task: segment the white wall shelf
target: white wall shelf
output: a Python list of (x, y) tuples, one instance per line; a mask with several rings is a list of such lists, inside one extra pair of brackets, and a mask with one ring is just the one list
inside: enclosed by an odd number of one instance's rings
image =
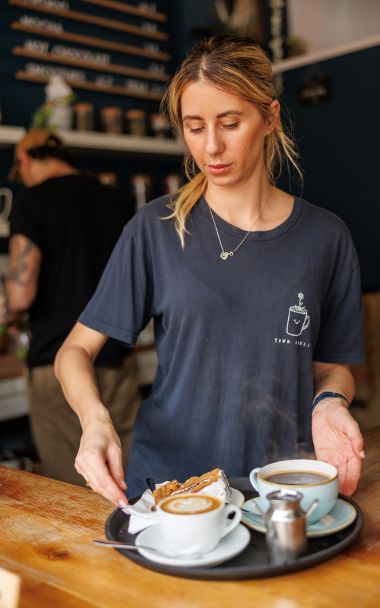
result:
[(23, 137), (26, 131), (23, 127), (17, 127), (0, 125), (0, 147), (7, 147), (11, 145), (17, 144), (19, 140)]
[(371, 37), (344, 44), (334, 47), (327, 48), (317, 51), (282, 60), (272, 65), (273, 73), (281, 73), (296, 68), (321, 62), (328, 59), (345, 55), (376, 46), (380, 45), (380, 35), (376, 35)]
[[(83, 132), (74, 131), (57, 131), (57, 134), (69, 148), (112, 151), (158, 155), (183, 157), (184, 153), (184, 146), (179, 140), (160, 139), (152, 137), (140, 137), (125, 135), (118, 135), (96, 132)], [(6, 147), (17, 144), (20, 139), (26, 134), (26, 129), (19, 127), (0, 125), (0, 147)]]

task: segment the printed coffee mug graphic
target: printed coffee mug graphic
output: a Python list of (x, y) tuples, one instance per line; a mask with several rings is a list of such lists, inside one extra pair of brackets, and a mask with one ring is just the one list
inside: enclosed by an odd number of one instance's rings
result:
[(306, 307), (302, 306), (303, 302), (302, 301), (304, 297), (303, 293), (298, 294), (299, 301), (299, 305), (291, 306), (289, 309), (288, 319), (287, 323), (286, 334), (293, 336), (297, 336), (301, 335), (302, 331), (309, 327), (310, 322), (310, 318), (307, 314)]

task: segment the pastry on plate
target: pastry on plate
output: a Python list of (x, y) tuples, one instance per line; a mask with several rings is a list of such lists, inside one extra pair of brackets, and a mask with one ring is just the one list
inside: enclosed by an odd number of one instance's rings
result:
[(192, 477), (183, 483), (180, 483), (176, 480), (166, 483), (157, 488), (153, 492), (153, 496), (155, 500), (155, 504), (151, 510), (155, 510), (157, 504), (165, 498), (173, 495), (191, 493), (208, 494), (219, 498), (229, 504), (231, 496), (231, 490), (226, 477), (223, 471), (219, 469), (215, 469), (198, 477)]

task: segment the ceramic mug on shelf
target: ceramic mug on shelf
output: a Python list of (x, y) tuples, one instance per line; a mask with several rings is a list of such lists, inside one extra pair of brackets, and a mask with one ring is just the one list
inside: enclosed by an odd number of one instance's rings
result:
[[(241, 509), (234, 505), (226, 504), (218, 498), (206, 495), (188, 494), (180, 496), (171, 496), (160, 502), (157, 507), (158, 520), (163, 537), (167, 545), (174, 553), (181, 555), (198, 556), (213, 550), (222, 538), (234, 530), (239, 524), (241, 520)], [(230, 513), (234, 513), (233, 520), (229, 519)]]
[(308, 519), (310, 524), (314, 523), (332, 510), (338, 496), (339, 481), (338, 472), (335, 466), (321, 461), (304, 459), (293, 459), (295, 460), (282, 461), (255, 468), (250, 474), (250, 482), (260, 495), (264, 511), (268, 511), (269, 503), (265, 496), (277, 490), (293, 489), (302, 494), (301, 507), (306, 512), (314, 501), (318, 498), (318, 505)]

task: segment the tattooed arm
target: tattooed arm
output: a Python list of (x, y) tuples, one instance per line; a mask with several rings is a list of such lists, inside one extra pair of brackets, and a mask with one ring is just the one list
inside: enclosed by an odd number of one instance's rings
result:
[[(329, 462), (337, 467), (339, 474), (339, 491), (349, 496), (355, 491), (360, 475), (362, 458), (364, 458), (363, 441), (359, 427), (348, 411), (345, 399), (331, 397), (324, 399), (318, 403), (314, 409), (312, 417), (312, 433), (315, 451), (318, 460)], [(348, 365), (314, 362), (314, 399), (323, 392), (332, 392), (342, 394), (350, 403), (354, 395), (354, 381)]]
[(20, 234), (16, 234), (11, 237), (9, 247), (10, 258), (8, 279), (6, 283), (7, 309), (8, 313), (19, 313), (29, 310), (37, 294), (38, 280), (42, 257), (41, 251), (30, 239)]
[[(355, 389), (353, 377), (351, 373), (349, 365), (345, 364), (332, 364), (317, 362), (313, 361), (314, 388), (314, 399), (322, 393), (327, 391), (341, 394), (345, 396), (350, 404), (353, 398)], [(346, 408), (348, 403), (344, 402)]]

